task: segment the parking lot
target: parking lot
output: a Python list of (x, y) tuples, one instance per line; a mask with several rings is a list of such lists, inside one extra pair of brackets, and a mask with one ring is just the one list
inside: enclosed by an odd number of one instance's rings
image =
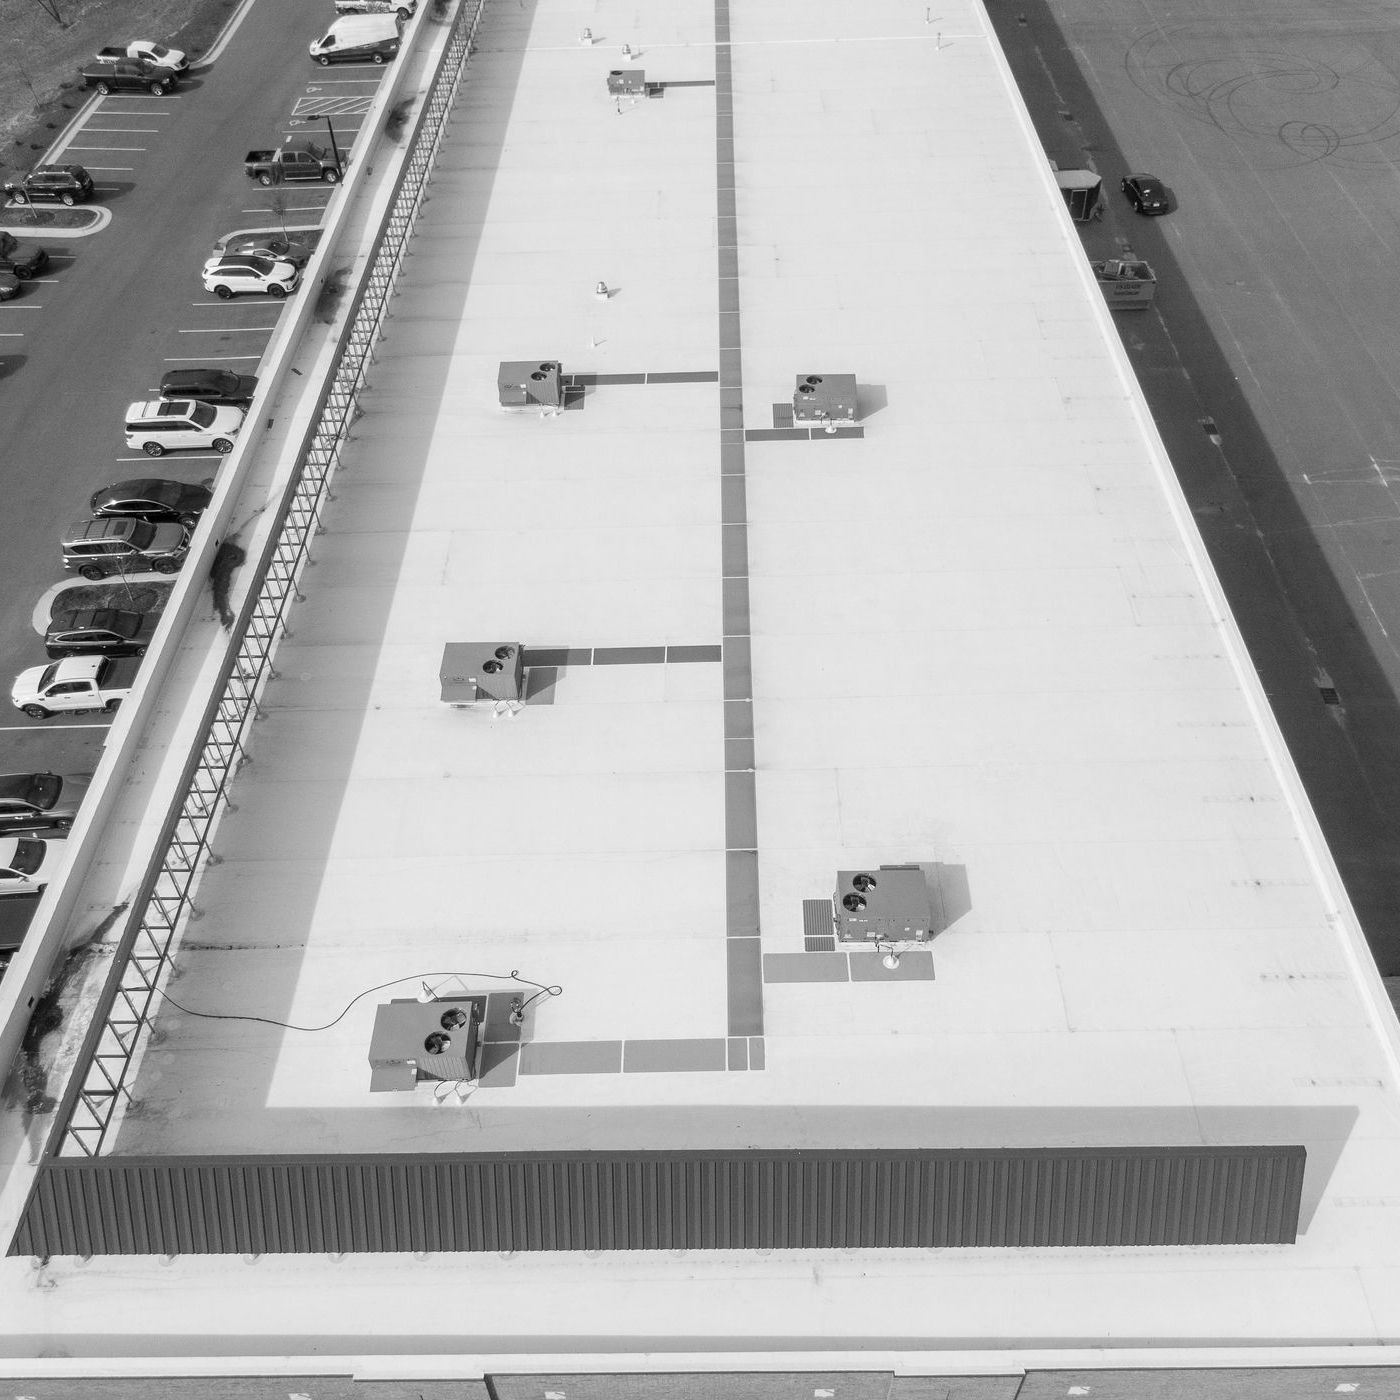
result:
[[(58, 544), (97, 487), (137, 477), (212, 484), (222, 458), (212, 450), (170, 452), (155, 459), (123, 442), (126, 405), (157, 396), (164, 372), (204, 366), (255, 375), (284, 308), (283, 300), (265, 293), (224, 299), (203, 287), (200, 269), (219, 241), (246, 231), (312, 245), (336, 185), (316, 183), (261, 186), (243, 173), (248, 150), (279, 145), (285, 137), (307, 137), (350, 158), (386, 67), (369, 63), (319, 67), (309, 60), (305, 46), (334, 14), (329, 0), (313, 12), (285, 0), (257, 0), (256, 23), (240, 26), (210, 66), (195, 64), (186, 83), (164, 97), (123, 91), (93, 98), (36, 164), (77, 163), (93, 176), (92, 229), (31, 229), (0, 223), (49, 252), (49, 265), (0, 308), (0, 416), (6, 425), (7, 481), (12, 507), (0, 524), (5, 566), (0, 582), (0, 642), (7, 686), (20, 672), (45, 661), (38, 630), (46, 606), (60, 607), (66, 581)], [(33, 720), (8, 705), (0, 721), (0, 770), (92, 771), (110, 718), (102, 713)], [(317, 296), (319, 288), (303, 284), (293, 296)], [(141, 588), (154, 580), (142, 572), (128, 581)]]

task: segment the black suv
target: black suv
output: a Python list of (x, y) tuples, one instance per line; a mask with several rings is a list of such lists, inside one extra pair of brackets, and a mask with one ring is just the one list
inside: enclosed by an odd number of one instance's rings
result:
[(47, 656), (54, 659), (82, 655), (144, 655), (158, 623), (158, 616), (105, 608), (60, 611), (54, 615), (46, 632), (45, 643)]
[(191, 399), (215, 405), (223, 404), (236, 405), (247, 403), (254, 396), (258, 381), (256, 376), (237, 374), (231, 371), (209, 368), (167, 371), (160, 381), (159, 394), (162, 399)]
[(4, 192), (17, 204), (27, 204), (33, 202), (59, 202), (68, 207), (92, 198), (94, 184), (89, 172), (80, 165), (40, 165), (16, 182), (6, 182)]

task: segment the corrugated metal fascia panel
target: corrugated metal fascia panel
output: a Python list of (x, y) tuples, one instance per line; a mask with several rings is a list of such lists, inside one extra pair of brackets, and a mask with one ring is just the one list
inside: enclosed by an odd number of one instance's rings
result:
[(407, 1157), (192, 1159), (61, 1159), (43, 1164), (11, 1254), (241, 1253), (785, 1248), (1132, 1245), (1291, 1242), (1296, 1233), (1305, 1161), (1303, 1147), (990, 1151), (518, 1154)]

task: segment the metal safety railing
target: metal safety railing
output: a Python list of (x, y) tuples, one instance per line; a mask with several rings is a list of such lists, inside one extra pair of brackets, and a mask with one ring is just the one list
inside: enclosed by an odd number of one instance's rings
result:
[(258, 715), (259, 696), (273, 673), (272, 658), (308, 557), (359, 399), (453, 104), (463, 79), (485, 0), (463, 0), (409, 140), (407, 155), (338, 342), (328, 380), (299, 451), (299, 464), (280, 505), (281, 520), (256, 566), (259, 583), (239, 611), (221, 681), (205, 713), (203, 744), (193, 753), (129, 916), (45, 1149), (45, 1156), (100, 1155), (120, 1101), (130, 1096), (128, 1082), (133, 1056), (170, 961), (175, 932), (192, 907), (192, 893), (218, 817), (229, 804), (229, 785), (247, 753), (249, 729)]

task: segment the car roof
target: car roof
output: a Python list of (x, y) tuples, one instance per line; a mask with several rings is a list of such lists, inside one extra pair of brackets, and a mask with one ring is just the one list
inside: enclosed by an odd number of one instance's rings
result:
[(273, 266), (273, 259), (249, 254), (222, 254), (217, 259), (217, 267), (224, 268), (235, 266), (244, 266), (261, 270), (268, 269)]
[(48, 772), (0, 774), (0, 800), (32, 800), (35, 795), (34, 789), (41, 781), (58, 779), (58, 775)]
[(64, 540), (76, 542), (109, 537), (130, 538), (145, 522), (119, 517), (94, 517), (73, 524), (65, 533)]
[(169, 503), (180, 500), (190, 488), (177, 481), (166, 479), (142, 478), (119, 482), (99, 489), (94, 495), (94, 499), (101, 496), (152, 500), (161, 503)]
[(47, 630), (49, 634), (103, 628), (131, 635), (138, 629), (143, 619), (143, 614), (108, 608), (79, 609), (57, 614), (53, 617)]

